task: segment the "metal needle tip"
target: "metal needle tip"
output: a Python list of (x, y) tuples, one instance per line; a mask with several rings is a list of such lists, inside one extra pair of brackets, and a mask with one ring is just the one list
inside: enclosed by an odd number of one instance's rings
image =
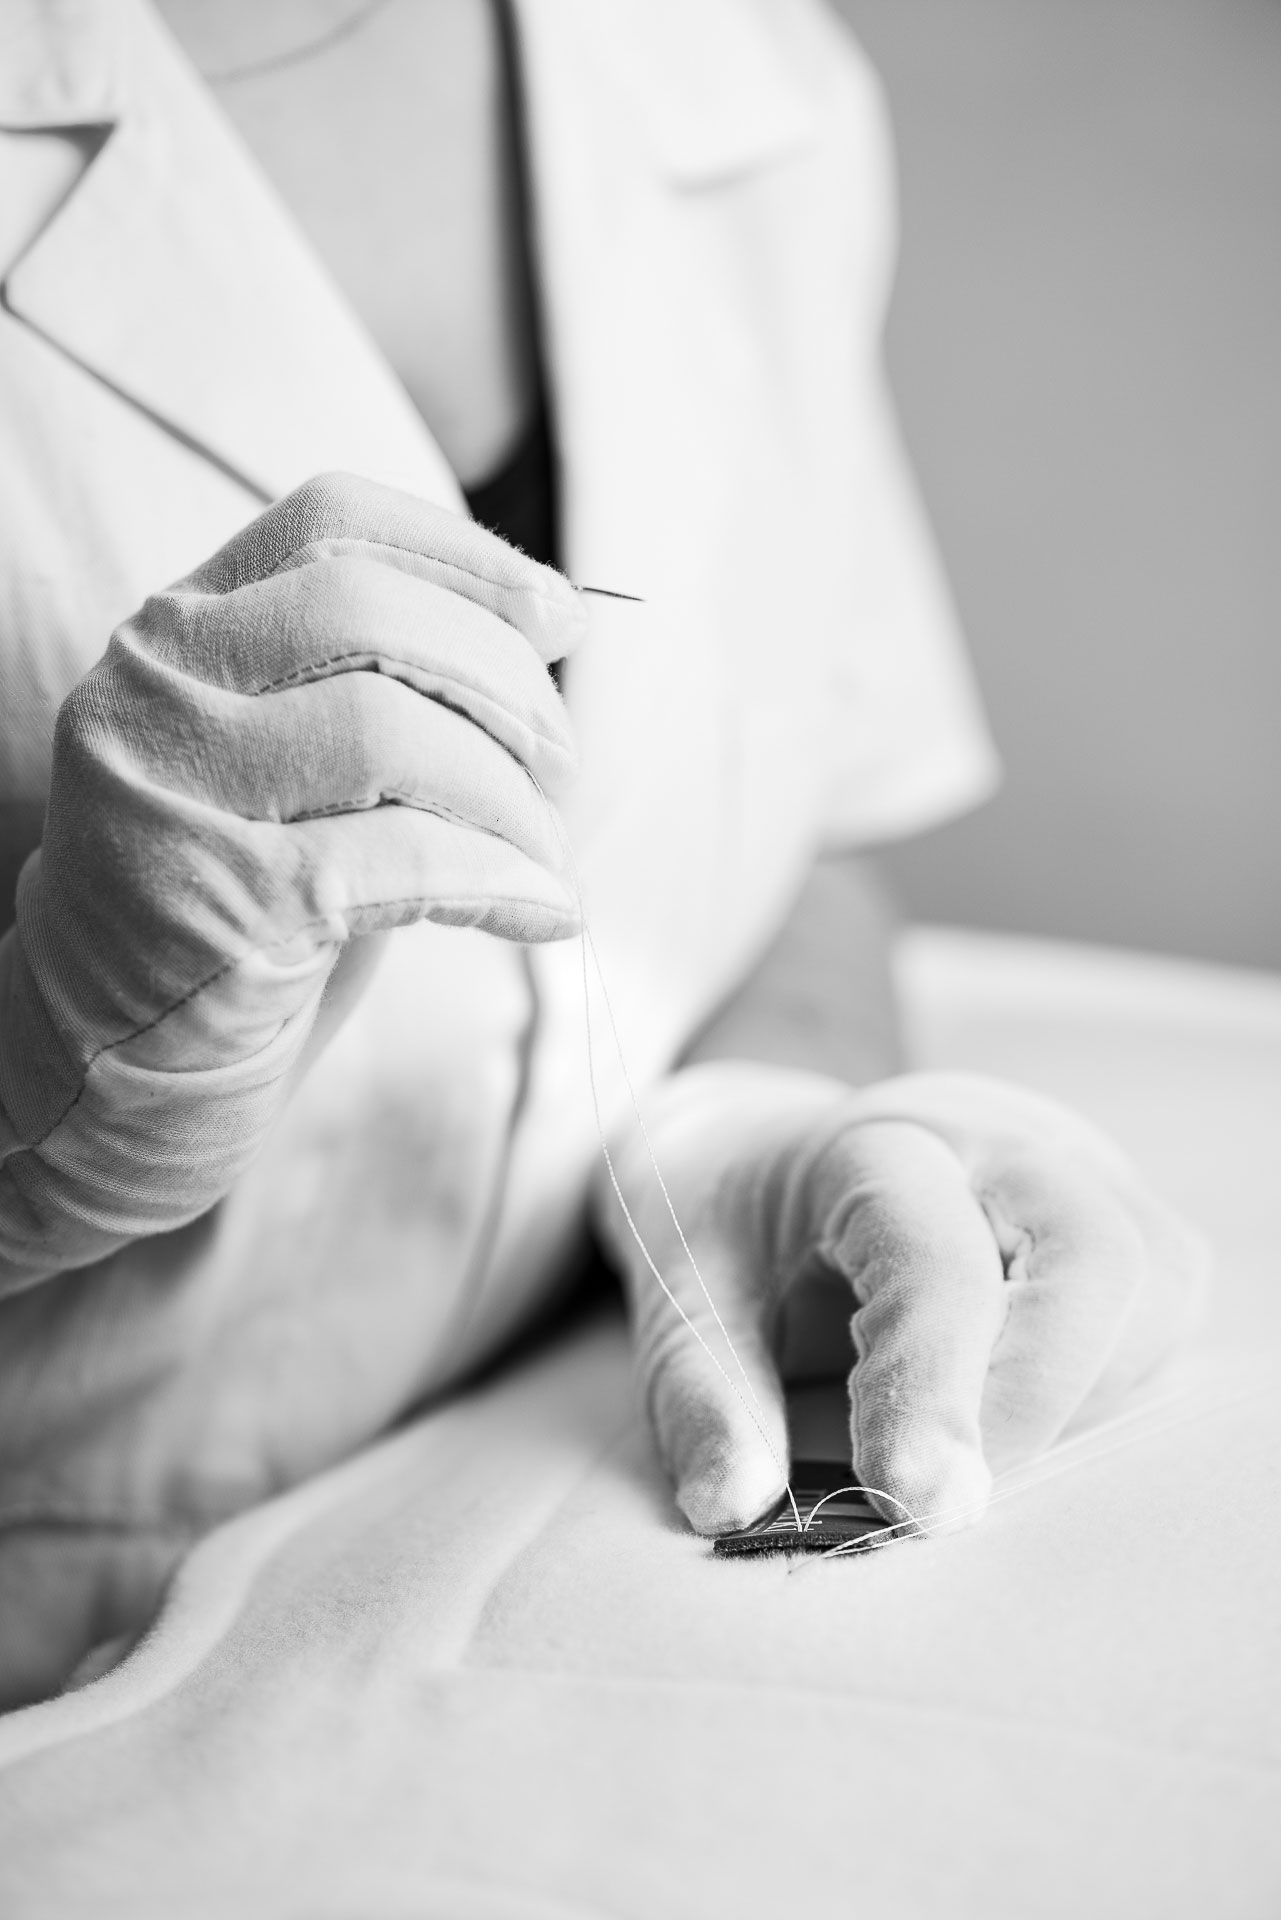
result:
[(594, 595), (600, 597), (607, 597), (636, 604), (645, 604), (644, 600), (640, 597), (612, 590), (586, 585), (576, 586), (575, 590), (581, 593)]

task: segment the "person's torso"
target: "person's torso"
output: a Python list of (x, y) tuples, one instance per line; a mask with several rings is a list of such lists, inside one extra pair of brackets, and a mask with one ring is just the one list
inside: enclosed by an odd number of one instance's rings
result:
[[(837, 750), (847, 763), (843, 820), (876, 834), (945, 807), (983, 764), (929, 596), (898, 613), (898, 578), (917, 567), (912, 530), (893, 523), (896, 471), (882, 444), (872, 359), (886, 263), (884, 141), (873, 89), (814, 0), (518, 0), (547, 386), (563, 508), (562, 561), (573, 579), (642, 595), (643, 607), (599, 600), (567, 683), (582, 765), (566, 814), (631, 1071), (639, 1082), (661, 1072), (776, 927), (830, 811)], [(5, 1303), (6, 1364), (33, 1378), (69, 1339), (94, 1356), (60, 1439), (49, 1406), (12, 1441), (37, 1483), (137, 1504), (141, 1461), (179, 1503), (206, 1510), (309, 1472), (493, 1349), (559, 1271), (596, 1152), (578, 954), (567, 944), (523, 956), (481, 935), (427, 924), (395, 935), (375, 984), (289, 1106), (262, 1160), (218, 1217), (32, 1293), (21, 1336)], [(0, 31), (19, 13), (24, 61), (0, 66), (0, 127), (84, 129), (91, 163), (5, 280), (0, 317), (0, 680), (0, 820), (38, 825), (58, 704), (145, 595), (186, 573), (277, 496), (318, 470), (344, 466), (461, 511), (459, 481), (411, 400), (413, 358), (383, 350), (268, 179), (142, 0), (0, 0)], [(377, 297), (399, 310), (427, 251), (425, 231), (401, 202), (382, 252), (405, 242)], [(607, 1116), (623, 1095), (598, 1000), (599, 1067)]]

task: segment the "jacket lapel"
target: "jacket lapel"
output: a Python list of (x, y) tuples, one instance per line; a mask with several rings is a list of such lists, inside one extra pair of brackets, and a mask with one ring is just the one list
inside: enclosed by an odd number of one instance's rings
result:
[(121, 51), (114, 0), (5, 0), (0, 15), (0, 127), (24, 129), (97, 125), (112, 121), (120, 110), (123, 94), (119, 57)]
[(203, 88), (141, 0), (8, 0), (5, 80), (0, 85), (0, 124), (24, 127), (101, 127), (106, 137), (77, 185), (5, 279), (2, 297), (11, 312), (172, 434), (222, 467), (265, 501), (317, 470), (345, 465), (456, 506), (457, 486), (413, 406)]
[[(293, 223), (144, 0), (5, 0), (0, 23), (0, 127), (101, 129), (103, 142), (74, 190), (7, 276), (0, 294), (7, 308), (112, 389), (267, 500), (312, 472), (341, 463), (458, 505), (457, 486), (418, 415)], [(571, 61), (581, 88), (632, 120), (646, 166), (678, 189), (714, 185), (793, 153), (809, 138), (810, 105), (772, 49), (766, 12), (730, 0), (520, 0), (522, 37)], [(604, 128), (605, 150), (628, 144), (626, 128)]]

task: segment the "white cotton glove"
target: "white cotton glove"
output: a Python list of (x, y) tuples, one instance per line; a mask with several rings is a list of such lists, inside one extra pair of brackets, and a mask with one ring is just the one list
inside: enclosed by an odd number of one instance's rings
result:
[(579, 924), (554, 820), (529, 775), (554, 797), (574, 763), (569, 727), (546, 664), (572, 651), (582, 629), (581, 601), (566, 581), (462, 518), (371, 482), (338, 475), (311, 481), (260, 517), (195, 574), (144, 603), (59, 713), (44, 841), (21, 875), (15, 928), (0, 946), (0, 1292), (196, 1217), (231, 1186), (272, 1121), (345, 941), (424, 918), (530, 942), (569, 935)]
[(634, 1121), (621, 1130), (613, 1159), (627, 1206), (663, 1277), (712, 1350), (705, 1353), (649, 1271), (603, 1174), (595, 1197), (600, 1228), (627, 1281), (643, 1395), (681, 1507), (698, 1532), (714, 1534), (750, 1524), (782, 1493), (788, 1445), (778, 1356), (791, 1377), (844, 1372), (852, 1332), (851, 1463), (890, 1522), (913, 1515), (934, 1530), (981, 1514), (994, 1474), (1044, 1450), (1074, 1417), (1103, 1411), (1158, 1365), (1187, 1332), (1200, 1294), (1206, 1259), (1200, 1239), (1146, 1189), (1120, 1151), (1077, 1115), (1017, 1087), (970, 1075), (914, 1074), (855, 1091), (818, 1075), (719, 1061), (676, 1073), (642, 1103), (645, 1127), (692, 1254), (751, 1383), (745, 1386), (690, 1266)]

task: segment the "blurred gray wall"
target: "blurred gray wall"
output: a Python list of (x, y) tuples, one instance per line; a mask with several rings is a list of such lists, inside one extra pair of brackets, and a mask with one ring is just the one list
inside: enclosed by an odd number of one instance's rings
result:
[(1007, 769), (1005, 792), (981, 812), (889, 856), (890, 870), (911, 912), (923, 916), (1281, 966), (1281, 183), (1281, 0), (836, 0), (883, 76), (897, 120), (905, 241), (890, 334), (890, 367), (911, 449), (948, 566)]

